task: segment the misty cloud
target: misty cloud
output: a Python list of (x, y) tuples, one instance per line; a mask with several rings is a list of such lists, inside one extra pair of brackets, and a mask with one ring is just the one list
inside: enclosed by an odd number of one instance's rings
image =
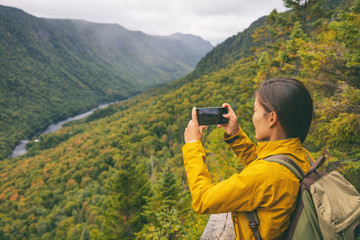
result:
[(260, 17), (268, 14), (275, 8), (279, 11), (286, 11), (282, 0), (255, 0), (251, 1), (243, 0), (240, 1), (228, 0), (139, 0), (32, 0), (0, 0), (0, 4), (19, 8), (37, 17), (56, 18), (81, 19), (93, 22), (104, 23), (116, 23), (130, 30), (139, 30), (152, 35), (169, 35), (176, 32), (189, 33), (200, 36), (215, 45), (234, 35), (248, 27), (251, 23)]

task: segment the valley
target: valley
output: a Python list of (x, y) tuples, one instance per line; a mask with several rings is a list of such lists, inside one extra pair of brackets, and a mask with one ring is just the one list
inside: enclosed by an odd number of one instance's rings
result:
[[(79, 120), (85, 118), (94, 113), (94, 111), (105, 108), (111, 104), (115, 104), (113, 103), (106, 103), (108, 104), (104, 104), (100, 105), (93, 109), (84, 113), (80, 113), (80, 114), (70, 117), (68, 119), (58, 122), (53, 123), (48, 126), (45, 131), (42, 132), (35, 135), (35, 138), (45, 134), (47, 134), (58, 131), (65, 124), (69, 122)], [(10, 158), (18, 157), (26, 154), (27, 150), (26, 151), (26, 146), (29, 141), (29, 139), (24, 139), (26, 140), (21, 140), (19, 145), (16, 146), (13, 151)], [(34, 141), (35, 143), (39, 141), (39, 139), (35, 139)]]
[[(160, 69), (170, 71), (156, 75), (162, 82), (151, 83), (140, 80), (139, 75), (147, 76), (141, 66), (148, 61), (153, 64), (160, 55), (135, 60), (132, 51), (124, 53), (120, 50), (129, 49), (119, 44), (111, 45), (116, 38), (103, 39), (107, 44), (101, 48), (89, 37), (77, 39), (67, 27), (80, 28), (83, 34), (91, 34), (90, 29), (113, 32), (119, 26), (108, 26), (104, 28), (84, 22), (41, 20), (48, 28), (54, 24), (63, 29), (49, 45), (48, 35), (39, 32), (28, 35), (36, 39), (29, 45), (4, 49), (4, 44), (0, 44), (0, 49), (4, 55), (0, 69), (2, 79), (0, 105), (1, 129), (1, 144), (10, 139), (10, 133), (14, 134), (11, 147), (38, 126), (47, 126), (57, 119), (64, 119), (77, 113), (87, 111), (101, 103), (127, 99), (98, 110), (86, 117), (66, 124), (59, 130), (29, 141), (27, 155), (9, 159), (9, 150), (0, 162), (0, 239), (70, 239), (159, 239), (199, 239), (208, 220), (208, 215), (197, 214), (191, 207), (192, 202), (183, 161), (184, 130), (190, 120), (192, 107), (209, 107), (229, 103), (237, 114), (240, 128), (255, 142), (252, 119), (254, 111), (254, 92), (264, 80), (275, 77), (294, 77), (303, 82), (310, 91), (314, 102), (314, 115), (309, 134), (303, 145), (316, 158), (323, 154), (328, 158), (321, 171), (337, 170), (360, 192), (360, 100), (359, 77), (360, 1), (322, 0), (281, 13), (275, 10), (204, 54), (196, 65), (186, 65), (184, 72), (167, 65)], [(204, 131), (202, 142), (207, 156), (206, 165), (214, 182), (219, 182), (243, 170), (244, 166), (223, 140), (224, 130), (211, 126)], [(113, 63), (120, 59), (120, 53), (133, 60), (133, 65), (115, 67)], [(43, 44), (49, 49), (59, 46), (56, 59), (53, 51), (38, 51), (37, 44)], [(135, 76), (127, 82), (125, 77), (134, 66)], [(2, 36), (7, 36), (8, 27), (0, 23)], [(89, 61), (91, 53), (103, 57)], [(105, 62), (103, 56), (105, 51), (111, 56)], [(139, 33), (134, 33), (137, 38), (148, 38)], [(20, 56), (12, 53), (26, 53), (22, 61)], [(27, 55), (31, 51), (39, 62)], [(32, 18), (14, 10), (20, 16)], [(45, 72), (57, 78), (47, 78)], [(142, 87), (139, 92), (132, 84)], [(18, 22), (10, 27), (17, 29)], [(45, 40), (40, 43), (38, 35)], [(169, 62), (163, 58), (159, 62)], [(53, 69), (47, 63), (54, 64)], [(27, 78), (21, 76), (37, 76)], [(98, 47), (90, 48), (94, 44)]]
[(162, 85), (186, 75), (194, 69), (198, 61), (209, 51), (213, 48), (210, 43), (198, 37), (179, 33), (171, 36), (151, 36), (138, 31), (130, 31), (117, 24), (101, 24), (88, 22), (81, 20), (51, 19), (37, 18), (15, 8), (0, 6), (0, 56), (0, 160), (11, 154), (11, 149), (22, 139), (29, 138), (44, 128), (52, 122), (62, 120), (80, 112), (84, 112), (102, 103), (126, 99), (154, 86)]

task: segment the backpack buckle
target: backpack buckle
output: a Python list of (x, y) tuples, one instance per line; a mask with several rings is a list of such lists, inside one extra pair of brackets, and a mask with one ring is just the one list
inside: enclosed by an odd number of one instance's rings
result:
[(254, 222), (249, 222), (249, 225), (250, 229), (256, 228), (256, 223)]

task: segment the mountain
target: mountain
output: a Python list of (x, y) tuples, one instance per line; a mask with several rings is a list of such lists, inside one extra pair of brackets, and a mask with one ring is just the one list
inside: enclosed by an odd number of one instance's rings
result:
[[(360, 2), (356, 0), (332, 7), (330, 12), (315, 15), (313, 8), (305, 9), (309, 18), (303, 22), (296, 9), (285, 13), (271, 12), (263, 24), (252, 30), (247, 29), (218, 46), (204, 57), (202, 71), (198, 67), (188, 75), (164, 85), (148, 90), (128, 100), (98, 111), (85, 119), (70, 123), (57, 132), (30, 141), (27, 155), (13, 159), (5, 159), (0, 162), (0, 239), (65, 239), (86, 239), (90, 234), (90, 239), (162, 239), (199, 239), (209, 216), (196, 214), (191, 208), (191, 198), (183, 165), (182, 147), (184, 143), (184, 130), (190, 120), (192, 107), (220, 106), (224, 102), (230, 103), (238, 117), (241, 128), (254, 140), (254, 128), (252, 123), (254, 92), (264, 79), (282, 76), (299, 78), (309, 89), (314, 99), (314, 118), (309, 135), (303, 144), (315, 158), (324, 153), (328, 159), (323, 170), (338, 170), (360, 191), (360, 137), (358, 133), (360, 128), (359, 50), (360, 26)], [(243, 166), (223, 140), (224, 130), (211, 125), (204, 133), (202, 141), (207, 155), (206, 163), (214, 182), (221, 181), (242, 170)], [(236, 42), (240, 48), (242, 42), (251, 42), (258, 45), (250, 50), (249, 45), (235, 53)], [(226, 56), (233, 56), (222, 68), (215, 65), (219, 59), (227, 59)], [(212, 61), (204, 61), (210, 55)], [(303, 31), (305, 25), (308, 33)]]
[[(209, 47), (208, 42), (204, 42), (204, 41), (201, 37), (188, 34), (176, 33), (169, 36), (169, 37), (175, 39), (173, 40), (178, 40), (190, 47), (193, 51), (193, 56), (187, 52), (179, 51), (181, 49), (177, 49), (177, 54), (184, 54), (184, 58), (188, 59), (192, 58), (192, 62), (197, 64), (200, 61), (197, 59), (201, 59), (203, 58), (205, 54), (202, 54), (209, 52)], [(169, 49), (169, 51), (173, 50), (175, 49)]]
[(237, 60), (247, 57), (251, 55), (251, 49), (261, 46), (261, 44), (254, 42), (252, 36), (255, 30), (264, 25), (266, 20), (266, 16), (260, 18), (255, 21), (246, 29), (242, 32), (227, 39), (221, 44), (217, 46), (203, 58), (202, 58), (194, 72), (194, 76), (206, 74), (210, 72), (216, 70), (223, 68)]
[(148, 88), (174, 80), (185, 75), (195, 68), (197, 63), (212, 47), (210, 43), (200, 38), (194, 36), (185, 40), (181, 38), (152, 36), (136, 31), (130, 31), (117, 24), (100, 24), (77, 20), (66, 20), (37, 18), (15, 8), (0, 6), (0, 130), (0, 159), (9, 155), (10, 151), (19, 140), (24, 139), (34, 134), (48, 125), (52, 122), (86, 110), (101, 103), (124, 99), (134, 95)]

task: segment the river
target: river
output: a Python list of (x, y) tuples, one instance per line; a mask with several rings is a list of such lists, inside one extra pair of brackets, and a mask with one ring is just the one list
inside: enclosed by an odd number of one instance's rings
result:
[[(111, 103), (103, 104), (87, 112), (76, 115), (67, 119), (66, 120), (51, 124), (45, 131), (37, 135), (39, 136), (41, 135), (50, 133), (55, 132), (61, 128), (64, 124), (71, 121), (78, 120), (82, 119), (90, 115), (95, 111), (106, 107), (110, 105), (111, 104), (116, 103), (118, 102), (113, 102)], [(19, 144), (15, 147), (12, 153), (10, 158), (14, 158), (26, 154), (27, 150), (26, 151), (26, 146), (29, 141), (29, 139), (25, 139), (27, 140), (21, 140)]]

